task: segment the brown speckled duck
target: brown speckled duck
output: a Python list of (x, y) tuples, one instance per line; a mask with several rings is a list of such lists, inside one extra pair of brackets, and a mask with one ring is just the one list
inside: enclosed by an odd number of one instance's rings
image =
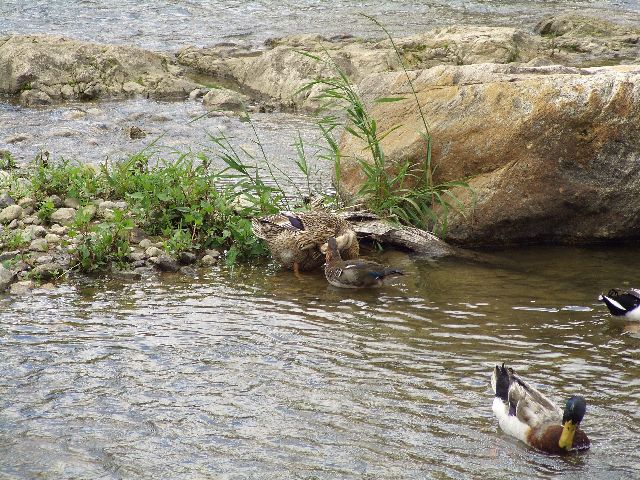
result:
[(385, 279), (396, 276), (404, 275), (403, 271), (394, 268), (390, 268), (373, 261), (359, 259), (351, 260), (343, 260), (340, 254), (336, 238), (330, 238), (327, 243), (328, 247), (326, 252), (325, 275), (327, 280), (331, 285), (342, 288), (353, 288), (376, 287), (383, 285)]
[(355, 233), (349, 222), (328, 211), (317, 210), (308, 212), (290, 212), (284, 211), (274, 215), (252, 219), (252, 229), (255, 235), (266, 242), (273, 258), (284, 267), (297, 271), (316, 269), (324, 263), (324, 252), (327, 248), (326, 243), (328, 238), (335, 236), (338, 248), (347, 259), (356, 258), (359, 253), (359, 244)]
[(564, 412), (554, 404), (536, 389), (525, 382), (511, 369), (503, 364), (494, 368), (491, 380), (492, 387), (495, 393), (492, 409), (498, 419), (500, 427), (504, 432), (521, 440), (533, 447), (544, 452), (552, 454), (565, 454), (571, 451), (589, 449), (590, 441), (585, 433), (579, 427), (586, 411), (586, 400), (580, 396), (574, 396), (568, 399), (565, 406)]

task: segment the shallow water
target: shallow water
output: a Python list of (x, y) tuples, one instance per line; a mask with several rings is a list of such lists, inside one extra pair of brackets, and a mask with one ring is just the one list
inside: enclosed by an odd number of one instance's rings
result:
[(317, 33), (328, 36), (348, 33), (360, 37), (382, 37), (381, 33), (362, 13), (377, 17), (394, 35), (403, 36), (439, 26), (464, 23), (485, 25), (516, 26), (530, 30), (543, 16), (565, 12), (590, 14), (612, 20), (640, 24), (640, 7), (636, 0), (551, 0), (472, 0), (434, 1), (396, 0), (380, 2), (353, 0), (336, 0), (321, 2), (316, 0), (280, 1), (263, 0), (250, 2), (239, 1), (167, 0), (142, 1), (138, 0), (76, 0), (72, 6), (65, 0), (3, 0), (0, 4), (0, 34), (15, 33), (49, 33), (105, 43), (126, 43), (157, 50), (173, 50), (186, 45), (202, 46), (231, 41), (258, 45), (268, 38), (298, 33)]
[[(319, 130), (311, 117), (286, 113), (251, 113), (251, 123), (242, 120), (237, 116), (208, 114), (200, 101), (170, 102), (136, 99), (136, 100), (89, 103), (80, 102), (42, 108), (27, 108), (13, 104), (0, 104), (0, 149), (7, 149), (19, 164), (30, 163), (40, 152), (49, 152), (52, 159), (65, 159), (78, 162), (98, 164), (125, 159), (135, 153), (144, 151), (156, 160), (161, 158), (171, 160), (185, 153), (203, 153), (220, 169), (225, 165), (218, 155), (222, 150), (210, 138), (225, 136), (245, 164), (266, 167), (265, 157), (273, 166), (275, 175), (282, 178), (278, 169), (286, 172), (296, 184), (306, 185), (306, 177), (294, 164), (298, 158), (294, 142), (302, 139), (310, 169), (310, 179), (314, 188), (327, 189), (330, 185), (331, 163), (317, 159), (322, 148)], [(140, 139), (130, 139), (129, 129), (135, 125), (146, 132), (147, 136)]]
[[(4, 356), (0, 368), (0, 475), (4, 478), (403, 478), (634, 478), (640, 474), (640, 411), (640, 338), (636, 326), (611, 318), (596, 300), (599, 291), (638, 280), (630, 258), (638, 258), (639, 248), (534, 248), (493, 252), (482, 262), (452, 260), (428, 261), (389, 251), (380, 260), (406, 268), (408, 275), (377, 291), (342, 291), (327, 285), (321, 274), (306, 274), (298, 282), (291, 274), (266, 265), (212, 270), (195, 279), (164, 275), (129, 284), (106, 280), (76, 280), (59, 286), (53, 291), (0, 299), (0, 342)], [(582, 425), (593, 441), (591, 451), (567, 458), (545, 456), (500, 433), (492, 414), (489, 375), (494, 364), (504, 360), (558, 403), (573, 393), (586, 395), (589, 409)]]

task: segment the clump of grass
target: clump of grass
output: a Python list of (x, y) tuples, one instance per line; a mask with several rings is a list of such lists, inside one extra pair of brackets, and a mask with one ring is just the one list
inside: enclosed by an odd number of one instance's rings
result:
[[(381, 141), (400, 126), (394, 126), (383, 133), (379, 132), (377, 120), (371, 116), (356, 89), (350, 82), (346, 74), (325, 50), (325, 58), (305, 52), (299, 52), (328, 66), (337, 74), (331, 78), (320, 78), (305, 85), (300, 91), (309, 90), (317, 85), (323, 86), (320, 98), (324, 101), (320, 111), (325, 114), (318, 121), (322, 133), (328, 144), (328, 158), (332, 159), (335, 168), (336, 188), (340, 190), (342, 152), (332, 134), (336, 127), (342, 126), (345, 132), (359, 140), (369, 154), (370, 160), (356, 158), (365, 176), (365, 180), (357, 194), (359, 200), (366, 199), (367, 208), (380, 215), (399, 219), (402, 223), (433, 231), (442, 236), (446, 234), (449, 212), (453, 209), (463, 212), (464, 206), (451, 191), (455, 187), (471, 188), (463, 180), (436, 184), (433, 180), (434, 166), (432, 162), (432, 139), (426, 118), (409, 74), (402, 60), (402, 55), (386, 28), (373, 18), (366, 16), (386, 33), (400, 61), (412, 92), (424, 130), (420, 134), (425, 144), (423, 156), (419, 162), (406, 161), (397, 165), (389, 165)], [(404, 101), (406, 97), (387, 97), (376, 99), (377, 103)]]

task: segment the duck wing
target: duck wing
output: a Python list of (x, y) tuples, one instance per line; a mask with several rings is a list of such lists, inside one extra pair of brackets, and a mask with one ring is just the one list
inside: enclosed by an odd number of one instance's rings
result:
[(510, 383), (508, 393), (508, 398), (510, 414), (514, 414), (521, 421), (532, 427), (548, 422), (560, 423), (562, 416), (562, 410), (552, 402), (544, 395), (540, 391), (528, 384), (522, 379), (510, 368)]

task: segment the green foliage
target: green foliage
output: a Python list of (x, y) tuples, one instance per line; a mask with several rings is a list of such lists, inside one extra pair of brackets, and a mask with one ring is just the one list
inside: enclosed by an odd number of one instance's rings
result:
[(16, 164), (15, 160), (10, 152), (6, 150), (0, 150), (0, 170), (12, 170), (16, 168)]
[[(82, 218), (82, 214), (76, 220), (76, 227), (80, 229), (82, 234), (82, 240), (78, 245), (75, 253), (76, 257), (75, 263), (80, 271), (91, 272), (103, 270), (113, 263), (120, 264), (126, 263), (130, 250), (128, 238), (129, 232), (134, 226), (133, 221), (125, 216), (122, 211), (116, 210), (111, 221), (90, 226), (88, 217)], [(70, 236), (79, 233), (75, 230)]]
[(38, 209), (37, 214), (38, 218), (44, 222), (48, 224), (50, 223), (52, 215), (55, 210), (55, 207), (53, 201), (48, 199), (41, 202)]
[[(424, 154), (421, 162), (411, 163), (407, 160), (399, 165), (389, 166), (381, 142), (388, 135), (401, 126), (397, 125), (381, 133), (375, 118), (371, 117), (357, 91), (351, 84), (346, 74), (325, 51), (326, 59), (306, 52), (300, 53), (323, 63), (337, 73), (333, 78), (320, 78), (305, 85), (300, 91), (309, 90), (319, 84), (322, 88), (320, 99), (324, 101), (320, 110), (324, 115), (318, 120), (323, 136), (328, 144), (326, 157), (333, 160), (336, 173), (336, 187), (340, 190), (341, 162), (343, 156), (331, 133), (336, 127), (343, 126), (344, 130), (364, 145), (364, 150), (368, 152), (370, 159), (356, 158), (365, 176), (364, 182), (358, 193), (359, 199), (366, 199), (367, 208), (380, 215), (394, 217), (406, 224), (432, 230), (443, 236), (446, 232), (448, 215), (451, 209), (463, 211), (464, 206), (450, 190), (455, 187), (471, 188), (464, 181), (435, 184), (433, 180), (432, 149), (432, 140), (426, 119), (410, 77), (402, 61), (401, 54), (389, 33), (377, 20), (368, 17), (386, 33), (391, 42), (402, 65), (413, 95), (424, 129), (420, 134), (424, 142)], [(404, 101), (404, 97), (388, 97), (377, 99), (378, 103)]]
[(36, 164), (31, 177), (31, 195), (38, 200), (42, 200), (50, 195), (69, 196), (85, 202), (103, 193), (104, 187), (102, 180), (95, 168), (89, 165), (63, 159), (56, 163), (41, 159)]
[(14, 230), (12, 231), (8, 231), (3, 233), (1, 238), (1, 242), (5, 249), (10, 250), (19, 250), (28, 244), (28, 243), (24, 236), (22, 231), (18, 230)]

